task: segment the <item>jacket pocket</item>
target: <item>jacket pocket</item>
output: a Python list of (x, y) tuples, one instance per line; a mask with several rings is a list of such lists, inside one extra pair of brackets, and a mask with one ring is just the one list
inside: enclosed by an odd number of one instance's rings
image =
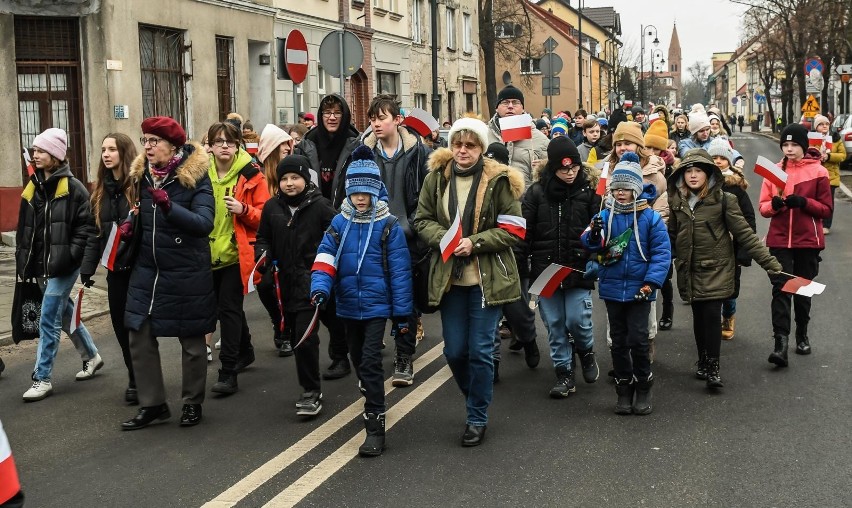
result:
[(719, 237), (715, 231), (713, 229), (709, 222), (705, 221), (704, 224), (715, 242), (719, 242)]

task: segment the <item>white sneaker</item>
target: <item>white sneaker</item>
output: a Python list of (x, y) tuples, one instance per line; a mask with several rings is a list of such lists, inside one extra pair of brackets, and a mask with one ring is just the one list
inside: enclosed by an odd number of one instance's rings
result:
[(104, 366), (104, 363), (99, 353), (96, 353), (95, 357), (90, 360), (83, 362), (83, 369), (75, 375), (76, 380), (85, 380), (90, 379), (94, 376), (96, 372)]
[(221, 347), (221, 337), (215, 344), (214, 346), (216, 350), (219, 350)]
[(23, 400), (27, 402), (38, 401), (43, 399), (52, 394), (52, 385), (50, 381), (46, 380), (38, 380), (33, 383), (32, 387), (23, 394)]
[(212, 350), (210, 346), (206, 346), (207, 354), (207, 359), (208, 363), (213, 361), (213, 357)]

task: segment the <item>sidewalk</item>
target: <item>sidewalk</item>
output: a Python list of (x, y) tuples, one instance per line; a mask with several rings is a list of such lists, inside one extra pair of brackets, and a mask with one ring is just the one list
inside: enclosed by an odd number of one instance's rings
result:
[[(14, 248), (3, 246), (0, 249), (0, 346), (5, 346), (13, 344), (11, 333), (11, 312), (14, 293), (15, 273)], [(82, 310), (82, 319), (84, 323), (88, 319), (108, 313), (109, 309), (106, 288), (106, 281), (102, 270), (94, 277), (95, 285), (85, 291)]]

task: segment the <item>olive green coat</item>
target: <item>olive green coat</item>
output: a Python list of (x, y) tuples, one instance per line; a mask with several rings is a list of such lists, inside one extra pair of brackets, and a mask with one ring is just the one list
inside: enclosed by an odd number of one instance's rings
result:
[[(517, 169), (504, 165), (485, 157), (483, 172), (479, 186), (475, 191), (474, 233), (468, 237), (473, 245), (472, 255), (478, 265), (485, 304), (490, 306), (501, 305), (521, 299), (520, 279), (512, 247), (520, 240), (517, 236), (497, 227), (497, 215), (523, 216), (519, 199), (524, 190), (524, 177)], [(453, 159), (450, 149), (443, 148), (434, 151), (429, 160), (429, 173), (424, 181), (414, 222), (414, 228), (420, 237), (432, 250), (430, 265), (429, 305), (438, 306), (443, 296), (451, 287), (452, 258), (445, 264), (440, 255), (440, 241), (453, 222), (442, 207), (444, 193), (448, 191)]]
[[(670, 207), (668, 228), (671, 241), (680, 297), (687, 302), (727, 299), (733, 294), (736, 263), (734, 251), (734, 239), (761, 267), (770, 272), (776, 272), (782, 269), (780, 264), (750, 227), (744, 218), (735, 196), (722, 190), (724, 178), (720, 170), (714, 166), (711, 175), (711, 192), (692, 208), (688, 201), (689, 197), (680, 189), (685, 169), (693, 165), (688, 155), (670, 177), (668, 192)], [(723, 198), (725, 203), (723, 212)]]

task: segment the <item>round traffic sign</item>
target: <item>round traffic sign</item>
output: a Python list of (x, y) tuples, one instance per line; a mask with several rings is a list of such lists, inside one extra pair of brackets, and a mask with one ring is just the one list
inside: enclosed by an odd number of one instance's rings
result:
[(818, 57), (811, 57), (806, 60), (804, 67), (805, 76), (810, 75), (811, 71), (815, 69), (822, 73), (824, 69), (823, 61)]
[(308, 70), (308, 48), (303, 34), (298, 30), (292, 30), (287, 36), (285, 44), (285, 66), (288, 74), (291, 80), (294, 84), (300, 84), (306, 79)]
[(319, 58), (324, 70), (334, 77), (342, 76), (347, 77), (354, 75), (361, 68), (364, 58), (364, 52), (363, 45), (360, 40), (354, 33), (344, 30), (335, 30), (326, 35), (320, 45)]
[(738, 98), (736, 97), (732, 97), (731, 100), (732, 104), (736, 105), (738, 102)]
[(547, 53), (540, 58), (540, 70), (544, 76), (554, 76), (559, 74), (563, 67), (563, 61), (559, 55), (555, 53)]

